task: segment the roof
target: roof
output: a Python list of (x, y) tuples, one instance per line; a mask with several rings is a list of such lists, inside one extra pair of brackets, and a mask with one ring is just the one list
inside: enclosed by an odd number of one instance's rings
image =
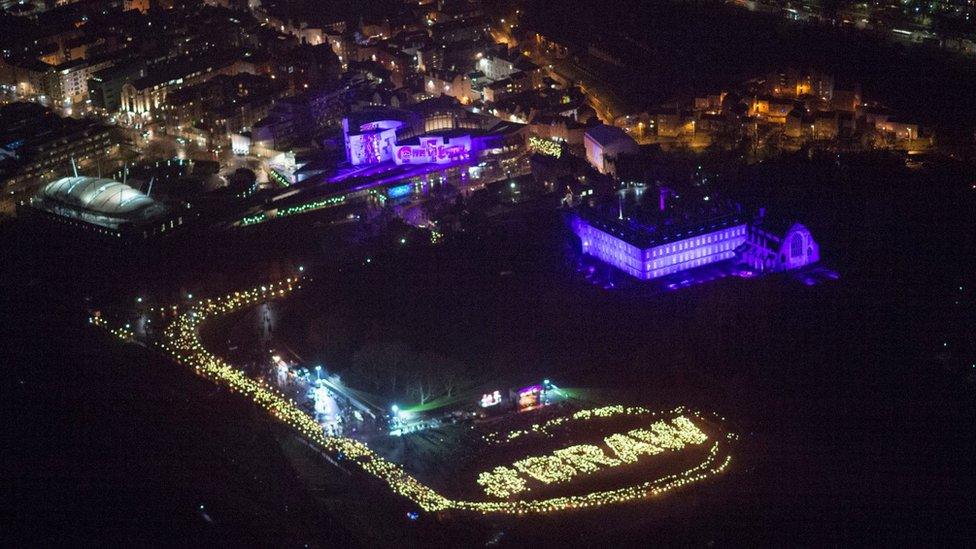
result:
[(613, 126), (603, 124), (587, 129), (585, 135), (603, 147), (619, 141), (624, 140), (633, 142), (633, 140), (623, 129)]
[(111, 216), (125, 216), (130, 215), (155, 204), (153, 199), (139, 191), (122, 183), (109, 179), (81, 176), (58, 179), (42, 188), (39, 195), (47, 199), (67, 205)]
[(746, 223), (746, 218), (741, 214), (734, 212), (707, 215), (696, 219), (671, 218), (655, 225), (644, 224), (629, 219), (620, 221), (611, 215), (588, 206), (581, 206), (576, 211), (577, 216), (592, 226), (602, 231), (641, 249), (645, 249), (672, 242)]

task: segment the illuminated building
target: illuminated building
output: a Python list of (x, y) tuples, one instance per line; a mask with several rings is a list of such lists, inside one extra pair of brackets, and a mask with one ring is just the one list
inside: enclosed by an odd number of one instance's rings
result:
[(741, 255), (743, 261), (758, 272), (771, 272), (794, 269), (818, 262), (820, 258), (819, 246), (815, 241), (809, 229), (800, 223), (778, 224), (766, 219), (762, 216), (751, 224), (746, 244)]
[(735, 257), (735, 249), (746, 241), (748, 225), (740, 216), (732, 215), (707, 220), (696, 226), (666, 229), (602, 218), (583, 208), (573, 221), (572, 227), (575, 234), (581, 239), (583, 252), (619, 269), (638, 279), (648, 280)]
[(615, 217), (591, 207), (580, 207), (571, 218), (571, 229), (580, 238), (582, 252), (641, 280), (649, 280), (723, 261), (744, 263), (761, 272), (770, 272), (794, 269), (819, 261), (819, 247), (806, 227), (798, 223), (777, 226), (767, 221), (762, 210), (758, 218), (751, 220), (737, 211), (725, 212), (715, 209), (697, 217), (671, 215), (665, 212), (668, 190), (662, 189), (658, 216), (649, 221), (626, 218), (619, 214)]
[(21, 208), (26, 213), (30, 213), (93, 233), (110, 237), (137, 236), (143, 238), (169, 231), (183, 224), (183, 216), (167, 217), (165, 207), (145, 194), (123, 183), (109, 179), (80, 176), (60, 178), (46, 185), (30, 200), (28, 208)]
[(129, 113), (142, 114), (155, 112), (163, 107), (168, 93), (175, 90), (204, 82), (219, 74), (234, 75), (243, 72), (255, 73), (255, 69), (251, 63), (238, 59), (236, 53), (223, 53), (219, 55), (202, 55), (195, 57), (188, 57), (145, 69), (145, 76), (131, 81), (123, 85), (121, 93), (121, 110)]
[(376, 109), (353, 114), (342, 120), (343, 134), (347, 161), (353, 166), (365, 166), (390, 162), (400, 165), (431, 164), (450, 164), (474, 159), (487, 154), (507, 154), (524, 148), (524, 126), (500, 121), (492, 117), (467, 112), (454, 98), (440, 97), (412, 106), (410, 110)]

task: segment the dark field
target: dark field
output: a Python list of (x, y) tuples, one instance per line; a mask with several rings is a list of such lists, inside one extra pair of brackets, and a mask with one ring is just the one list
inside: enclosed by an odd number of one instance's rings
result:
[[(742, 173), (739, 193), (800, 214), (819, 240), (828, 267), (841, 273), (840, 280), (809, 288), (787, 277), (748, 280), (728, 279), (671, 293), (604, 292), (577, 280), (564, 232), (555, 215), (513, 214), (438, 247), (411, 246), (378, 255), (367, 269), (337, 260), (327, 239), (311, 229), (296, 239), (293, 225), (271, 226), (220, 240), (180, 246), (137, 262), (112, 262), (68, 242), (56, 247), (36, 234), (10, 238), (11, 261), (4, 264), (4, 292), (3, 405), (5, 434), (4, 463), (4, 537), (22, 541), (167, 542), (220, 540), (252, 544), (298, 545), (314, 538), (320, 545), (351, 539), (353, 544), (482, 543), (503, 529), (502, 542), (638, 543), (651, 541), (785, 544), (876, 542), (963, 544), (974, 534), (961, 516), (972, 510), (974, 392), (963, 349), (971, 337), (972, 299), (973, 269), (973, 195), (967, 177), (949, 170), (908, 171), (890, 163), (795, 162)], [(276, 266), (306, 260), (319, 251), (314, 284), (292, 302), (305, 307), (292, 326), (334, 315), (346, 325), (345, 346), (333, 355), (307, 351), (336, 369), (363, 344), (388, 337), (477, 366), (484, 377), (547, 374), (563, 386), (602, 389), (611, 399), (660, 409), (679, 404), (720, 412), (743, 438), (731, 470), (720, 478), (656, 500), (595, 512), (516, 520), (426, 516), (409, 524), (399, 501), (368, 481), (328, 481), (337, 472), (300, 453), (251, 408), (138, 347), (121, 347), (84, 325), (85, 295), (100, 303), (126, 286), (225, 291), (254, 271), (270, 279)], [(213, 524), (199, 514), (202, 503)]]

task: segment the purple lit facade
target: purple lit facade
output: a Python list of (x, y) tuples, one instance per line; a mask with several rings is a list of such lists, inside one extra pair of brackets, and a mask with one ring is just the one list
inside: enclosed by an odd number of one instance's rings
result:
[(396, 120), (380, 120), (361, 125), (355, 133), (350, 132), (349, 119), (343, 119), (343, 133), (347, 159), (353, 166), (376, 164), (393, 159), (397, 136), (396, 131), (405, 124)]
[(573, 220), (573, 230), (581, 240), (583, 252), (619, 269), (638, 279), (648, 280), (735, 257), (735, 249), (746, 242), (748, 227), (746, 222), (695, 235), (645, 247), (633, 244), (605, 229), (596, 227), (579, 216)]
[(820, 258), (819, 247), (808, 228), (799, 223), (794, 223), (784, 232), (775, 230), (765, 226), (761, 223), (756, 223), (751, 228), (745, 249), (742, 254), (742, 261), (758, 272), (771, 272), (795, 269), (818, 262)]
[(397, 165), (410, 164), (424, 164), (428, 163), (445, 164), (470, 159), (472, 149), (472, 141), (471, 136), (466, 135), (450, 139), (445, 143), (444, 138), (439, 136), (423, 137), (419, 139), (419, 144), (415, 146), (408, 145), (395, 147), (394, 159)]
[(650, 280), (721, 261), (734, 260), (748, 265), (760, 272), (771, 272), (798, 268), (819, 261), (819, 248), (808, 230), (799, 223), (793, 224), (784, 236), (776, 236), (772, 230), (763, 227), (761, 222), (749, 223), (737, 220), (729, 220), (716, 226), (711, 224), (656, 240), (650, 240), (640, 230), (607, 221), (593, 222), (576, 214), (571, 221), (572, 230), (580, 239), (583, 252), (640, 280)]
[(404, 123), (396, 120), (379, 120), (360, 125), (357, 131), (350, 131), (349, 119), (343, 119), (343, 133), (347, 160), (354, 166), (370, 165), (390, 161), (398, 165), (437, 164), (443, 165), (470, 159), (473, 151), (473, 140), (469, 134), (446, 139), (441, 136), (421, 136), (417, 145), (397, 145), (397, 131), (404, 127)]

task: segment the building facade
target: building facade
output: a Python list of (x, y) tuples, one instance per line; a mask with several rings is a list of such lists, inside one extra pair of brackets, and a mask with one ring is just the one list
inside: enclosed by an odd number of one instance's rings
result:
[(580, 240), (582, 253), (620, 270), (635, 278), (645, 281), (723, 261), (731, 261), (744, 264), (760, 272), (775, 272), (799, 268), (820, 261), (819, 247), (809, 230), (801, 224), (794, 223), (784, 230), (773, 227), (760, 218), (748, 222), (742, 215), (732, 214), (710, 218), (676, 230), (642, 226), (628, 220), (608, 219), (588, 209), (581, 209), (572, 216), (571, 229)]

